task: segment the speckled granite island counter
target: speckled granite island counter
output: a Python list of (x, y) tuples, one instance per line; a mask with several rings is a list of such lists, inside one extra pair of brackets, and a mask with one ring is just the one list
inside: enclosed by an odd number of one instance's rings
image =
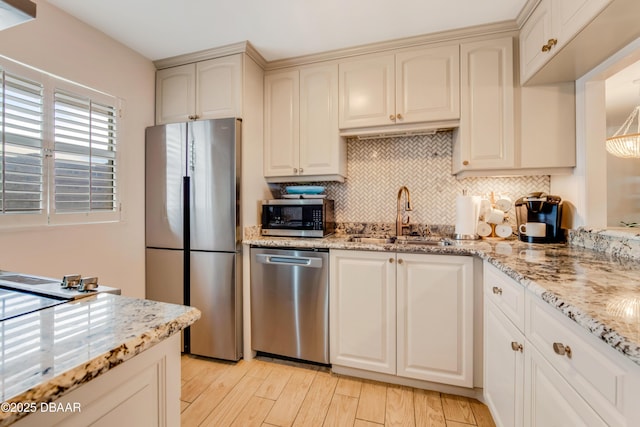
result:
[[(0, 374), (3, 407), (0, 413), (0, 427), (19, 421), (19, 425), (47, 425), (71, 415), (83, 415), (80, 424), (87, 425), (109, 406), (109, 412), (122, 403), (122, 398), (136, 402), (135, 393), (129, 394), (120, 387), (122, 382), (137, 381), (137, 374), (144, 371), (146, 365), (139, 365), (142, 357), (154, 356), (159, 362), (159, 367), (169, 366), (168, 358), (177, 363), (177, 388), (179, 394), (179, 331), (194, 323), (201, 315), (195, 308), (107, 294), (100, 294), (67, 303), (0, 322)], [(153, 366), (148, 372), (161, 372), (149, 383), (162, 386), (163, 372)], [(144, 417), (165, 416), (142, 411)], [(92, 384), (100, 381), (99, 390), (87, 388)], [(127, 422), (135, 420), (135, 415), (127, 414)], [(120, 400), (107, 401), (120, 393)], [(163, 390), (155, 390), (156, 396)], [(175, 373), (167, 373), (173, 378)]]
[[(243, 243), (257, 246), (343, 249), (457, 255), (475, 255), (490, 263), (521, 284), (585, 329), (640, 366), (640, 261), (634, 258), (639, 252), (640, 236), (627, 235), (622, 239), (607, 240), (608, 234), (616, 238), (616, 233), (606, 233), (596, 230), (582, 230), (573, 234), (572, 241), (582, 246), (563, 244), (530, 244), (514, 240), (496, 240), (460, 241), (448, 246), (416, 246), (399, 243), (389, 244), (370, 244), (349, 242), (347, 235), (339, 234), (320, 239), (302, 238), (284, 238), (249, 236)], [(635, 311), (624, 310), (620, 307), (626, 302), (636, 307)], [(581, 246), (594, 247), (599, 251), (587, 249)]]

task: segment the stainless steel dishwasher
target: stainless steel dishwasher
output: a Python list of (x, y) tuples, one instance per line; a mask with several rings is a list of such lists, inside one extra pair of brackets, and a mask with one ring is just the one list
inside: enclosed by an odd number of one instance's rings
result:
[(286, 249), (260, 248), (251, 248), (251, 312), (252, 348), (257, 351), (325, 364), (329, 364), (329, 283), (328, 250)]

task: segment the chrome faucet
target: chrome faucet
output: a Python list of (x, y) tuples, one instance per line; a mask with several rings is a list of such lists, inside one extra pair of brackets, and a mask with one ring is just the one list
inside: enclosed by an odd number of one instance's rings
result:
[[(412, 211), (410, 197), (410, 192), (406, 186), (402, 186), (398, 192), (397, 199), (397, 207), (396, 230), (396, 236), (401, 237), (403, 234), (403, 230), (409, 228), (409, 218), (407, 215), (407, 220), (405, 223), (403, 219), (404, 213), (404, 212), (408, 211)], [(403, 207), (401, 203), (402, 197), (403, 192), (406, 193), (406, 202), (404, 206), (404, 211), (403, 213)]]

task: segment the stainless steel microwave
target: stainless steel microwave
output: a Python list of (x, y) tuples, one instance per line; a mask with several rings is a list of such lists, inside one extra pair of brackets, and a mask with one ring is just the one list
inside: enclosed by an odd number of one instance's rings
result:
[(334, 201), (329, 199), (303, 199), (275, 199), (262, 201), (262, 235), (267, 236), (312, 237), (322, 237), (335, 233)]

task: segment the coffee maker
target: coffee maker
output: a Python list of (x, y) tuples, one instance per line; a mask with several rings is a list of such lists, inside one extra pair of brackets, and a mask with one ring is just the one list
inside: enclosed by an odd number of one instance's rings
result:
[(524, 242), (533, 243), (552, 243), (563, 242), (565, 238), (564, 230), (561, 229), (562, 209), (562, 201), (560, 197), (547, 194), (543, 192), (533, 192), (517, 200), (515, 204), (519, 239)]

